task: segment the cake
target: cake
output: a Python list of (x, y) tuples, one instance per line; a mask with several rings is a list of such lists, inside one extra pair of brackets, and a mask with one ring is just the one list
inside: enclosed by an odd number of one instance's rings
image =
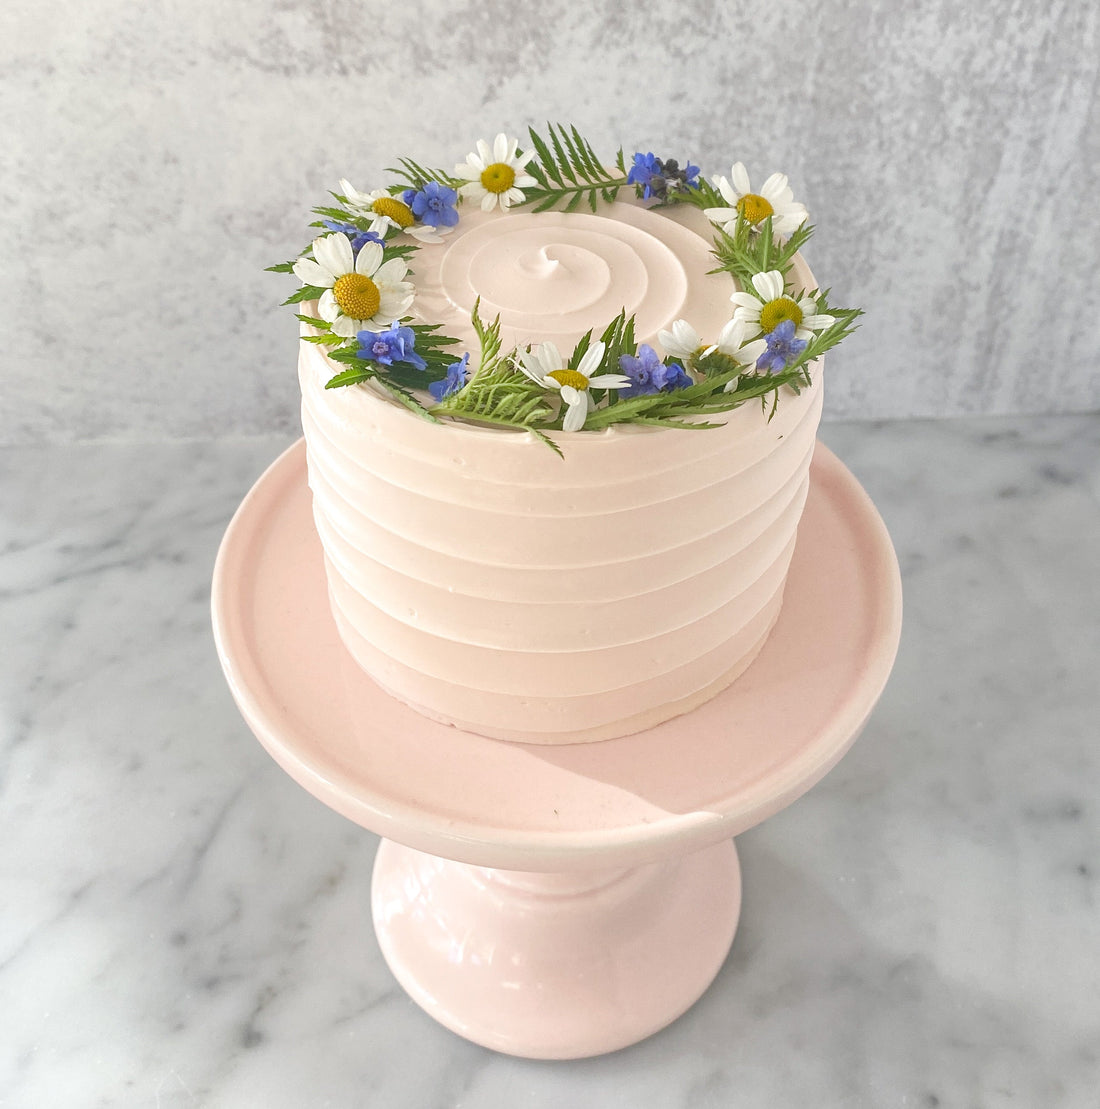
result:
[[(697, 168), (641, 154), (608, 170), (576, 132), (560, 128), (533, 140), (526, 155), (502, 135), (446, 174), (403, 161), (403, 184), (364, 194), (344, 182), (310, 251), (288, 265), (304, 283), (299, 372), (309, 480), (335, 624), (351, 657), (380, 687), (426, 716), (494, 739), (543, 744), (599, 741), (643, 731), (706, 702), (742, 675), (762, 648), (778, 616), (803, 506), (822, 403), (821, 353), (849, 331), (855, 310), (828, 308), (796, 250), (810, 231), (783, 178), (774, 177), (754, 195), (740, 166), (713, 186), (696, 180)], [(580, 158), (556, 159), (559, 138)]]

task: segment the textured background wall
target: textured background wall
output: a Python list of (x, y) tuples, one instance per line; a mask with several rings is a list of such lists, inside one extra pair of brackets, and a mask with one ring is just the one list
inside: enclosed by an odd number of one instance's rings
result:
[(861, 303), (870, 313), (862, 330), (832, 357), (828, 409), (835, 418), (1100, 408), (1094, 267), (1100, 254), (1098, 79), (1100, 8), (1094, 1), (950, 3), (661, 0), (657, 3), (583, 2), (272, 0), (44, 1), (0, 9), (0, 296), (3, 348), (0, 442), (202, 436), (295, 427), (294, 320), (274, 307), (293, 284), (261, 269), (298, 251), (310, 208), (342, 174), (369, 188), (399, 153), (441, 165), (462, 158), (477, 137), (550, 119), (574, 120), (598, 147), (689, 155), (711, 173), (744, 159), (757, 182), (774, 169), (786, 171), (820, 229), (808, 258), (840, 303)]

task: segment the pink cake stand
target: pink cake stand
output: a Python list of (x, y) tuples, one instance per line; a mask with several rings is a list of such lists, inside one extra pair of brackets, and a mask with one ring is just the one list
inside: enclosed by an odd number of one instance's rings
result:
[(225, 534), (215, 569), (212, 600), (215, 639), (226, 677), (241, 712), (266, 749), (295, 780), (333, 809), (382, 836), (373, 876), (373, 917), (382, 951), (398, 981), (429, 1014), (464, 1037), (499, 1051), (534, 1058), (575, 1058), (604, 1053), (638, 1041), (670, 1023), (703, 994), (727, 956), (740, 913), (740, 875), (732, 838), (788, 805), (828, 773), (857, 737), (889, 677), (900, 634), (902, 589), (891, 541), (869, 498), (837, 458), (819, 443), (781, 616), (761, 656), (733, 687), (696, 711), (638, 735), (594, 744), (549, 747), (498, 742), (429, 721), (379, 690), (346, 653), (330, 616), (320, 545), (313, 527), (302, 441), (271, 465), (244, 500)]

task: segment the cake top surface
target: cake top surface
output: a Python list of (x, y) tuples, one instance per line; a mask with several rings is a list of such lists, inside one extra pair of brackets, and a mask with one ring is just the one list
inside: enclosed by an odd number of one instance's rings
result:
[(697, 430), (721, 425), (721, 415), (751, 400), (774, 412), (782, 393), (810, 383), (810, 364), (849, 334), (860, 311), (832, 306), (816, 287), (798, 252), (813, 232), (784, 175), (772, 174), (755, 193), (740, 162), (724, 177), (703, 180), (696, 166), (637, 152), (628, 166), (621, 150), (610, 168), (573, 127), (550, 126), (545, 138), (532, 130), (525, 149), (505, 134), (483, 141), (448, 173), (402, 158), (388, 186), (364, 192), (342, 179), (332, 204), (315, 208), (317, 235), (296, 259), (271, 268), (294, 274), (303, 284), (285, 303), (302, 305), (303, 340), (320, 346), (332, 366), (328, 387), (366, 388), (382, 393), (431, 422), (458, 420), (493, 428), (528, 431), (560, 453), (569, 433), (622, 425), (667, 426)]

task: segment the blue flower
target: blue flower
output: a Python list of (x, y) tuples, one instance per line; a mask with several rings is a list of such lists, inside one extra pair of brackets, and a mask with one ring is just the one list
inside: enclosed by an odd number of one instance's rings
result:
[(643, 196), (648, 199), (656, 195), (663, 195), (665, 190), (662, 162), (651, 152), (644, 154), (635, 152), (633, 163), (627, 177), (627, 183), (643, 187)]
[(383, 365), (391, 365), (398, 362), (407, 363), (420, 370), (426, 369), (426, 361), (414, 351), (415, 334), (411, 328), (398, 326), (396, 320), (388, 330), (380, 332), (359, 331), (357, 336), (360, 345), (357, 351), (357, 357)]
[(455, 207), (458, 197), (457, 191), (442, 185), (435, 181), (429, 181), (418, 191), (410, 189), (405, 191), (403, 198), (419, 221), (424, 224), (435, 227), (443, 226), (452, 228), (458, 221), (459, 217)]
[(368, 242), (376, 242), (384, 245), (385, 240), (382, 236), (370, 231), (363, 231), (352, 223), (340, 221), (333, 219), (324, 219), (323, 224), (329, 231), (341, 232), (348, 236), (351, 241), (353, 255), (357, 256), (363, 245)]
[(788, 318), (765, 336), (766, 349), (756, 361), (756, 368), (769, 373), (780, 373), (805, 350), (808, 341), (795, 338), (795, 322)]
[(679, 363), (670, 363), (665, 366), (666, 373), (664, 382), (661, 388), (663, 392), (671, 392), (675, 390), (688, 387), (694, 384), (693, 380)]
[(431, 382), (428, 387), (430, 394), (438, 402), (463, 388), (466, 383), (468, 369), (469, 353), (465, 353), (461, 360), (448, 366), (446, 377), (437, 381)]
[(693, 381), (679, 363), (663, 364), (656, 352), (646, 343), (639, 347), (636, 356), (622, 355), (619, 360), (620, 368), (631, 384), (619, 394), (624, 398), (654, 394), (658, 392), (668, 392), (691, 385)]
[(677, 160), (673, 159), (663, 160), (649, 152), (645, 154), (635, 152), (633, 164), (627, 176), (627, 183), (642, 187), (642, 196), (647, 199), (654, 197), (663, 199), (671, 188), (682, 193), (690, 188), (697, 188), (699, 167), (689, 163), (685, 169), (681, 169)]

